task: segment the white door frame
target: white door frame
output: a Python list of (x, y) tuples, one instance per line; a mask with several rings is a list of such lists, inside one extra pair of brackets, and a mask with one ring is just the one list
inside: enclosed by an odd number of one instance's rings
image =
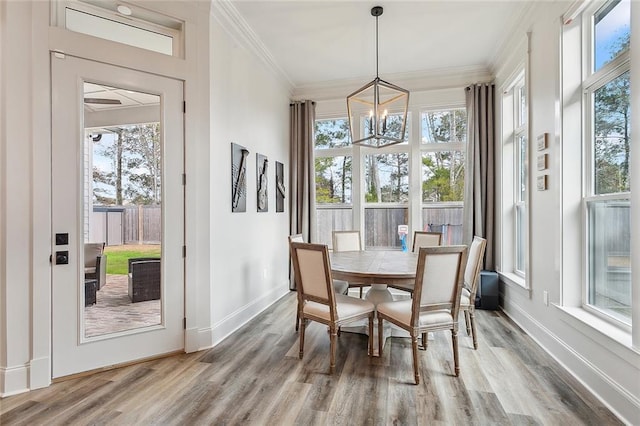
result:
[[(52, 234), (52, 332), (52, 377), (58, 377), (183, 350), (185, 346), (184, 317), (185, 281), (183, 252), (184, 238), (184, 189), (182, 176), (184, 172), (183, 85), (182, 81), (66, 55), (52, 53)], [(83, 307), (82, 291), (84, 287), (83, 268), (78, 264), (81, 257), (80, 243), (82, 239), (82, 187), (81, 142), (84, 138), (82, 110), (83, 82), (85, 78), (90, 81), (109, 83), (116, 86), (158, 94), (162, 98), (161, 117), (163, 132), (163, 233), (162, 292), (167, 297), (162, 298), (163, 319), (161, 325), (109, 335), (109, 338), (89, 339), (84, 338), (80, 311)], [(69, 247), (55, 246), (56, 232), (69, 232)], [(56, 251), (69, 250), (69, 265), (56, 265)], [(65, 189), (60, 185), (69, 182)], [(73, 298), (75, 303), (67, 304)], [(61, 163), (70, 167), (60, 167)]]

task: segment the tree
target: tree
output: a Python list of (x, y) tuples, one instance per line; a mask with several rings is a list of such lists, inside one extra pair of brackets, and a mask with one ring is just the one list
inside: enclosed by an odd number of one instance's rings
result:
[[(434, 151), (422, 157), (424, 175), (422, 187), (423, 201), (428, 202), (462, 201), (464, 190), (464, 158), (461, 151)], [(452, 111), (441, 111), (424, 114), (424, 125), (426, 142), (433, 143), (465, 142), (466, 138), (466, 114), (464, 110), (456, 110)]]
[[(594, 136), (595, 194), (601, 194), (624, 192), (629, 191), (630, 127), (630, 72), (628, 71), (609, 82), (594, 92)], [(616, 40), (611, 46), (612, 58), (629, 48), (629, 32)]]
[[(316, 157), (315, 162), (316, 186), (316, 202), (321, 203), (345, 203), (350, 201), (350, 196), (352, 161), (351, 156), (339, 156), (337, 157)], [(347, 120), (342, 119), (340, 120), (327, 120), (317, 121), (315, 125), (315, 144), (316, 148), (331, 148), (343, 146), (347, 146), (350, 142), (348, 124)]]
[(93, 192), (94, 202), (102, 204), (118, 205), (129, 204), (159, 204), (161, 200), (161, 183), (162, 161), (159, 127), (159, 123), (149, 123), (116, 128), (108, 137), (92, 138), (94, 145), (94, 161), (100, 157), (106, 159), (110, 166), (97, 166), (94, 162), (93, 173)]
[[(366, 158), (366, 170), (365, 183), (366, 187), (365, 202), (403, 202), (408, 200), (408, 156), (405, 152), (397, 154), (391, 154), (369, 155)], [(401, 117), (397, 114), (391, 114), (387, 116), (386, 133), (395, 137), (399, 137), (401, 132)], [(365, 123), (365, 132), (371, 133), (370, 124), (368, 120)], [(388, 177), (389, 183), (381, 185), (381, 177)]]

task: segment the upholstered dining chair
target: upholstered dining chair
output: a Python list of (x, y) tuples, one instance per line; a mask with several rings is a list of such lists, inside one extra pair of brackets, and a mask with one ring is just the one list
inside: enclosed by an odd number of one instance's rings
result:
[(419, 231), (415, 231), (413, 237), (413, 241), (412, 252), (416, 252), (420, 247), (440, 246), (442, 241), (442, 233), (436, 232)]
[(454, 370), (455, 376), (459, 375), (458, 343), (457, 339), (460, 298), (463, 283), (467, 252), (467, 246), (446, 246), (442, 247), (424, 247), (419, 249), (415, 286), (412, 299), (381, 303), (377, 305), (378, 327), (378, 343), (380, 356), (382, 356), (383, 340), (383, 321), (386, 320), (409, 332), (412, 344), (413, 363), (415, 383), (419, 384), (418, 334), (422, 334), (423, 344), (426, 350), (428, 332), (444, 330), (451, 330), (454, 361)]
[[(291, 242), (291, 249), (299, 299), (302, 304), (300, 323), (300, 344), (299, 359), (303, 357), (306, 320), (315, 321), (329, 326), (330, 340), (330, 374), (334, 373), (337, 334), (339, 327), (343, 324), (367, 318), (369, 322), (369, 330), (373, 330), (373, 321), (375, 306), (369, 301), (335, 293), (332, 280), (329, 254), (327, 245)], [(373, 351), (373, 333), (370, 333), (368, 344), (370, 357)]]
[[(438, 232), (418, 231), (414, 231), (413, 240), (412, 252), (414, 253), (422, 247), (426, 247), (441, 246), (442, 234)], [(393, 286), (397, 289), (405, 291), (409, 293), (413, 293), (413, 285), (408, 285), (400, 284)]]
[(466, 329), (468, 335), (472, 336), (474, 349), (478, 348), (477, 338), (477, 334), (475, 322), (475, 299), (480, 278), (480, 272), (486, 247), (486, 240), (475, 235), (470, 247), (464, 275), (464, 282), (461, 296), (460, 309), (464, 312)]
[[(333, 283), (335, 294), (341, 294), (345, 295), (348, 294), (348, 284), (346, 281), (333, 279)], [(300, 300), (298, 300), (298, 306), (296, 312), (296, 321), (295, 330), (298, 331), (301, 316), (300, 312), (302, 308), (302, 304)], [(303, 243), (304, 239), (302, 234), (295, 234), (288, 237), (289, 241), (289, 245), (293, 242), (299, 242)], [(291, 254), (291, 247), (290, 252)]]
[[(362, 251), (360, 231), (356, 230), (348, 230), (346, 231), (333, 231), (332, 236), (333, 252), (355, 251)], [(351, 288), (359, 288), (359, 297), (362, 298), (363, 294), (363, 288), (368, 286), (367, 284), (350, 282), (347, 284)]]

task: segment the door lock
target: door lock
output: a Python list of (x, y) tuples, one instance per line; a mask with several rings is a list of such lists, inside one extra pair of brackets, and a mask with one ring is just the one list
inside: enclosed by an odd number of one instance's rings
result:
[(68, 238), (69, 234), (67, 233), (56, 233), (55, 236), (55, 244), (58, 245), (68, 245)]
[(64, 264), (68, 264), (69, 262), (69, 252), (67, 251), (57, 251), (56, 254), (55, 264), (58, 265)]

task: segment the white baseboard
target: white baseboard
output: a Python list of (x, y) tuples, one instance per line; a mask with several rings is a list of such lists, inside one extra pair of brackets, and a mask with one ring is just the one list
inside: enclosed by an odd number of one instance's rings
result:
[(200, 338), (201, 340), (200, 331), (196, 328), (187, 328), (185, 331), (185, 353), (189, 353), (198, 351), (202, 347)]
[(5, 397), (29, 391), (29, 367), (25, 365), (24, 366), (10, 367), (0, 367), (0, 397)]
[(197, 330), (199, 346), (199, 350), (210, 348), (218, 344), (263, 311), (286, 295), (290, 293), (289, 287), (279, 287), (230, 314), (210, 327)]
[(504, 300), (503, 312), (521, 328), (544, 350), (566, 370), (619, 418), (627, 424), (637, 424), (640, 411), (640, 400), (624, 388), (590, 361), (583, 354), (579, 353), (519, 306)]
[(31, 390), (47, 387), (51, 384), (51, 361), (50, 357), (44, 357), (31, 360), (29, 370), (29, 386)]

